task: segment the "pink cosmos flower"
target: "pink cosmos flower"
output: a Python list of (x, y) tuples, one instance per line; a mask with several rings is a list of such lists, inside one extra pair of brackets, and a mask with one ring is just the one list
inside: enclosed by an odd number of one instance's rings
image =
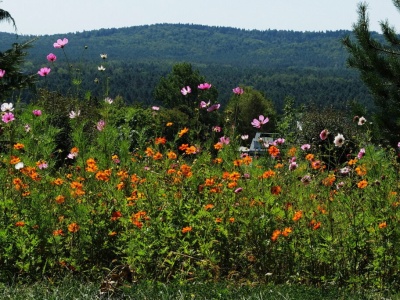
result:
[(254, 126), (253, 127), (257, 128), (261, 128), (261, 126), (269, 122), (269, 118), (267, 117), (262, 116), (264, 115), (260, 115), (257, 121), (257, 119), (252, 119), (254, 120), (250, 123)]
[(158, 106), (152, 106), (152, 110), (157, 111), (160, 109)]
[(220, 138), (219, 141), (223, 144), (224, 144), (228, 145), (230, 141), (229, 137), (226, 137), (224, 136)]
[(191, 88), (188, 86), (184, 87), (181, 89), (182, 96), (183, 95), (188, 95), (186, 94), (191, 93)]
[(78, 155), (78, 153), (76, 152), (72, 152), (74, 153), (69, 153), (67, 157), (67, 158), (72, 159), (76, 158)]
[(344, 186), (346, 184), (343, 182), (344, 181), (340, 182), (336, 185), (336, 187), (338, 190)]
[(205, 108), (209, 106), (210, 104), (210, 100), (207, 104), (205, 101), (201, 101), (199, 106), (201, 107), (199, 108)]
[(203, 83), (199, 85), (198, 84), (198, 89), (202, 90), (206, 90), (210, 89), (212, 85), (208, 83)]
[(236, 189), (235, 188), (234, 193), (238, 193), (242, 191), (244, 189), (240, 187)]
[(0, 78), (3, 78), (5, 74), (5, 70), (0, 69)]
[(32, 111), (33, 115), (37, 116), (41, 116), (42, 115), (42, 111), (40, 110), (34, 110)]
[(219, 126), (215, 126), (211, 128), (213, 129), (212, 130), (215, 132), (221, 132), (221, 127)]
[(40, 169), (44, 169), (48, 168), (48, 166), (47, 162), (43, 161), (38, 165), (39, 170)]
[(274, 141), (275, 142), (275, 146), (284, 144), (285, 140), (284, 138), (279, 138)]
[(66, 38), (62, 39), (64, 40), (58, 39), (56, 43), (53, 44), (54, 48), (64, 48), (64, 46), (68, 43), (68, 39)]
[(399, 149), (400, 147), (400, 141), (397, 146)]
[(47, 55), (47, 59), (49, 62), (53, 62), (56, 61), (57, 58), (55, 54), (51, 53)]
[(329, 132), (327, 129), (325, 129), (321, 131), (320, 135), (319, 135), (321, 140), (325, 140), (328, 136)]
[(309, 144), (303, 144), (300, 148), (304, 151), (309, 150), (311, 147), (311, 145)]
[(211, 106), (207, 108), (207, 112), (211, 112), (219, 109), (220, 108), (220, 104), (215, 104), (211, 105)]
[(237, 95), (240, 95), (244, 93), (242, 92), (244, 92), (242, 88), (238, 87), (237, 87), (233, 89), (233, 93)]
[(4, 123), (8, 123), (14, 120), (15, 120), (15, 118), (13, 114), (14, 113), (8, 112), (7, 111), (4, 115), (3, 113), (2, 120)]
[(96, 126), (96, 128), (100, 131), (102, 131), (103, 130), (105, 126), (105, 121), (103, 120), (99, 120)]
[(43, 77), (47, 76), (50, 72), (51, 70), (50, 68), (44, 67), (45, 68), (41, 68), (38, 72), (39, 75)]
[(339, 170), (340, 174), (344, 175), (348, 175), (350, 173), (351, 169), (347, 166), (343, 167), (345, 168), (342, 168)]
[(305, 176), (301, 178), (301, 182), (305, 185), (308, 185), (311, 181), (311, 176), (309, 175), (305, 175)]

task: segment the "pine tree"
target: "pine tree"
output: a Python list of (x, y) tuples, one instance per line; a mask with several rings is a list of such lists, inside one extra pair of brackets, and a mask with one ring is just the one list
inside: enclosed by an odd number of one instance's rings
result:
[(25, 56), (28, 54), (26, 50), (32, 47), (32, 43), (35, 39), (21, 44), (17, 43), (14, 43), (11, 48), (4, 52), (0, 52), (0, 68), (6, 72), (0, 83), (0, 100), (4, 100), (15, 92), (19, 93), (22, 90), (26, 88), (34, 88), (37, 77), (37, 74), (26, 74), (23, 70), (23, 65), (25, 61)]
[[(353, 26), (353, 30), (355, 41), (349, 36), (345, 37), (342, 42), (348, 51), (350, 55), (348, 59), (348, 65), (359, 70), (361, 78), (369, 89), (374, 99), (377, 111), (376, 114), (376, 119), (381, 130), (382, 137), (392, 145), (396, 145), (400, 140), (400, 40), (394, 28), (389, 25), (388, 21), (381, 21), (380, 24), (383, 36), (369, 30), (369, 20), (367, 12), (367, 4), (361, 2), (358, 7), (358, 21)], [(400, 0), (392, 0), (396, 8), (400, 11)]]
[[(13, 18), (10, 13), (2, 9), (0, 9), (0, 22), (4, 21), (12, 23), (13, 26), (16, 31), (17, 29), (16, 24), (14, 19)], [(2, 2), (1, 0), (0, 2)]]

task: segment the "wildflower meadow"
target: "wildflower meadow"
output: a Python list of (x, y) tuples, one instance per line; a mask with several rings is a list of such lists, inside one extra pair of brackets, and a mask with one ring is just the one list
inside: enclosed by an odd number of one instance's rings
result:
[[(104, 79), (102, 94), (96, 95), (79, 92), (79, 83), (71, 72), (71, 91), (51, 91), (41, 88), (27, 104), (15, 97), (7, 98), (1, 106), (0, 157), (0, 278), (11, 281), (30, 282), (44, 278), (55, 281), (65, 275), (84, 276), (100, 282), (115, 269), (125, 273), (123, 280), (134, 282), (153, 280), (163, 282), (233, 282), (252, 285), (289, 283), (316, 286), (352, 287), (390, 290), (399, 288), (400, 203), (398, 147), (387, 147), (373, 141), (369, 116), (347, 116), (350, 121), (338, 130), (337, 123), (314, 129), (313, 134), (305, 136), (307, 120), (295, 119), (298, 125), (277, 129), (289, 118), (278, 118), (274, 139), (258, 141), (263, 148), (253, 154), (239, 148), (250, 147), (253, 135), (241, 133), (235, 122), (241, 115), (227, 117), (217, 100), (203, 96), (213, 87), (212, 83), (200, 82), (195, 85), (183, 85), (175, 92), (181, 97), (186, 97), (195, 91), (198, 95), (190, 110), (190, 120), (178, 117), (162, 105), (146, 106), (124, 104), (122, 97), (114, 96)], [(49, 76), (57, 76), (53, 66), (68, 46), (68, 39), (60, 39), (54, 45), (55, 54), (46, 54), (49, 65), (38, 68), (38, 80), (44, 87)], [(267, 130), (271, 116), (256, 110), (247, 124), (261, 132)], [(246, 88), (232, 86), (232, 96), (239, 101), (246, 93)], [(101, 54), (100, 74), (107, 72), (106, 54)], [(0, 70), (0, 83), (7, 78), (7, 70)]]

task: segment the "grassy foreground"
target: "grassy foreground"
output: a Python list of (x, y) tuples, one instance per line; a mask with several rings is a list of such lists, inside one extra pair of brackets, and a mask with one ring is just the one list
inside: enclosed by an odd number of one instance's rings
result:
[(350, 291), (331, 287), (327, 288), (308, 287), (301, 285), (283, 285), (237, 286), (230, 284), (220, 283), (216, 284), (193, 283), (189, 284), (167, 284), (150, 282), (123, 286), (123, 287), (114, 293), (108, 293), (100, 294), (100, 285), (96, 283), (79, 281), (73, 278), (66, 278), (56, 285), (49, 282), (40, 282), (29, 286), (19, 285), (8, 286), (0, 285), (0, 298), (3, 299), (27, 300), (32, 299), (41, 299), (45, 300), (58, 299), (68, 300), (71, 299), (158, 299), (162, 300), (181, 299), (239, 299), (251, 299), (255, 300), (268, 299), (274, 300), (305, 299), (311, 300), (316, 299), (336, 300), (341, 299), (400, 299), (400, 294), (387, 294), (382, 292), (366, 291)]

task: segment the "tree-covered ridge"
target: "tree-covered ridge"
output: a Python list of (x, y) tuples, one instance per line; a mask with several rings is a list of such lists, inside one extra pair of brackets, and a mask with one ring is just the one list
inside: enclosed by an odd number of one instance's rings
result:
[[(76, 64), (85, 62), (79, 66), (91, 81), (82, 82), (82, 88), (94, 90), (93, 81), (98, 75), (97, 67), (102, 63), (99, 53), (108, 53), (106, 74), (110, 79), (110, 91), (115, 95), (120, 95), (129, 103), (138, 102), (150, 104), (161, 100), (154, 98), (153, 91), (159, 79), (169, 73), (176, 62), (189, 62), (219, 89), (219, 102), (223, 105), (228, 101), (232, 88), (238, 85), (249, 85), (265, 93), (275, 104), (278, 110), (282, 107), (284, 98), (291, 95), (300, 103), (311, 102), (326, 105), (344, 106), (348, 101), (356, 100), (364, 104), (371, 103), (370, 96), (358, 77), (358, 73), (345, 67), (348, 54), (341, 43), (342, 37), (352, 33), (348, 31), (304, 32), (269, 30), (247, 30), (232, 28), (182, 24), (157, 24), (115, 29), (104, 29), (65, 34), (40, 36), (35, 42), (27, 57), (26, 70), (36, 74), (38, 67), (47, 65), (46, 55), (57, 50), (53, 48), (53, 43), (59, 38), (68, 37), (69, 43), (65, 50), (70, 61)], [(67, 74), (64, 55), (59, 51), (56, 71), (58, 76), (49, 76), (48, 82), (60, 89), (67, 83), (63, 75)], [(15, 42), (22, 43), (33, 36), (18, 36), (14, 34), (0, 33), (0, 51), (7, 49)]]
[[(215, 27), (199, 25), (175, 24), (157, 24), (115, 29), (104, 29), (65, 34), (70, 40), (70, 46), (75, 48), (75, 57), (79, 57), (81, 47), (86, 44), (89, 48), (89, 53), (110, 53), (110, 59), (139, 60), (160, 60), (189, 61), (193, 63), (215, 63), (242, 66), (285, 67), (345, 68), (345, 62), (347, 55), (339, 40), (350, 32), (344, 30), (325, 32), (304, 32), (269, 30), (247, 30), (224, 27)], [(61, 35), (46, 35), (40, 37), (36, 44), (36, 51), (31, 51), (32, 59), (39, 59), (45, 49), (50, 49), (55, 38), (61, 37)], [(25, 37), (0, 32), (0, 49), (7, 47), (17, 39)]]

